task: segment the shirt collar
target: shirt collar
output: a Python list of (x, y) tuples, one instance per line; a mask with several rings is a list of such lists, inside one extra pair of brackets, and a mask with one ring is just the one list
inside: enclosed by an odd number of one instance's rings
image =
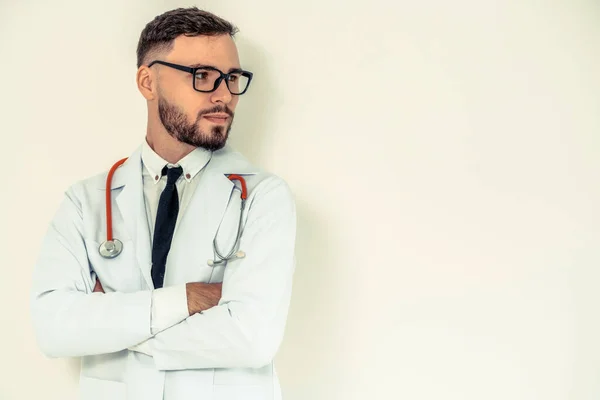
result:
[(149, 145), (145, 139), (143, 142), (141, 156), (143, 164), (155, 183), (159, 182), (162, 174), (162, 170), (165, 165), (174, 167), (181, 166), (183, 170), (183, 178), (189, 183), (206, 165), (210, 161), (212, 153), (209, 151), (202, 148), (198, 147), (180, 160), (175, 164), (169, 163), (157, 154)]

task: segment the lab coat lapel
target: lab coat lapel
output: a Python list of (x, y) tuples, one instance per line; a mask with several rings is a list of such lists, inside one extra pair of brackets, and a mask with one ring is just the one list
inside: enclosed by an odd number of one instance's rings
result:
[(210, 160), (203, 171), (195, 191), (185, 212), (180, 218), (181, 223), (176, 226), (174, 236), (181, 230), (185, 233), (183, 237), (174, 238), (174, 243), (189, 242), (184, 245), (196, 246), (200, 243), (207, 244), (212, 250), (212, 243), (228, 205), (235, 184), (228, 178), (229, 174), (249, 175), (258, 173), (257, 169), (251, 165), (237, 152), (228, 145), (224, 149), (213, 152)]
[(116, 202), (129, 234), (133, 238), (136, 251), (137, 261), (148, 287), (153, 288), (153, 284), (151, 276), (151, 243), (143, 192), (141, 148), (140, 146), (117, 171), (113, 180), (113, 188), (123, 186), (122, 190), (116, 197)]
[(196, 246), (200, 243), (208, 244), (212, 245), (212, 241), (225, 211), (234, 185), (223, 172), (211, 167), (211, 161), (201, 175), (197, 186), (184, 215), (181, 216), (179, 225), (177, 224), (174, 235), (174, 243), (182, 243), (184, 248), (190, 248), (187, 246)]

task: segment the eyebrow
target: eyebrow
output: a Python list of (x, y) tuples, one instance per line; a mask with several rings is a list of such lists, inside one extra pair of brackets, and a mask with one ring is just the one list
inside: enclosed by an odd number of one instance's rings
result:
[[(197, 64), (193, 64), (189, 66), (192, 68), (210, 68), (219, 69), (216, 67), (217, 66), (205, 64), (199, 63)], [(229, 73), (233, 71), (239, 71), (243, 70), (239, 67), (232, 67), (226, 72)]]

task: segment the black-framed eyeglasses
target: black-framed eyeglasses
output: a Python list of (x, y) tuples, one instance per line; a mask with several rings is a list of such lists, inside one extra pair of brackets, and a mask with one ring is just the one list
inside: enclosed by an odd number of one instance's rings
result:
[(206, 93), (212, 92), (216, 90), (224, 78), (227, 87), (231, 94), (236, 95), (241, 95), (246, 92), (252, 79), (253, 73), (239, 69), (235, 69), (225, 73), (216, 68), (209, 66), (193, 67), (189, 67), (158, 60), (154, 60), (147, 66), (150, 67), (155, 64), (159, 64), (192, 74), (193, 78), (193, 87), (195, 91)]

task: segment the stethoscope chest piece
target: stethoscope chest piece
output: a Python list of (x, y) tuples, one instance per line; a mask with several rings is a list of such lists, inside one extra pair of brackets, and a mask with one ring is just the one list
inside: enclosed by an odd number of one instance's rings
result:
[(114, 240), (109, 240), (102, 243), (99, 248), (99, 252), (101, 256), (108, 259), (117, 257), (122, 251), (123, 245), (121, 241), (117, 239), (112, 239)]

